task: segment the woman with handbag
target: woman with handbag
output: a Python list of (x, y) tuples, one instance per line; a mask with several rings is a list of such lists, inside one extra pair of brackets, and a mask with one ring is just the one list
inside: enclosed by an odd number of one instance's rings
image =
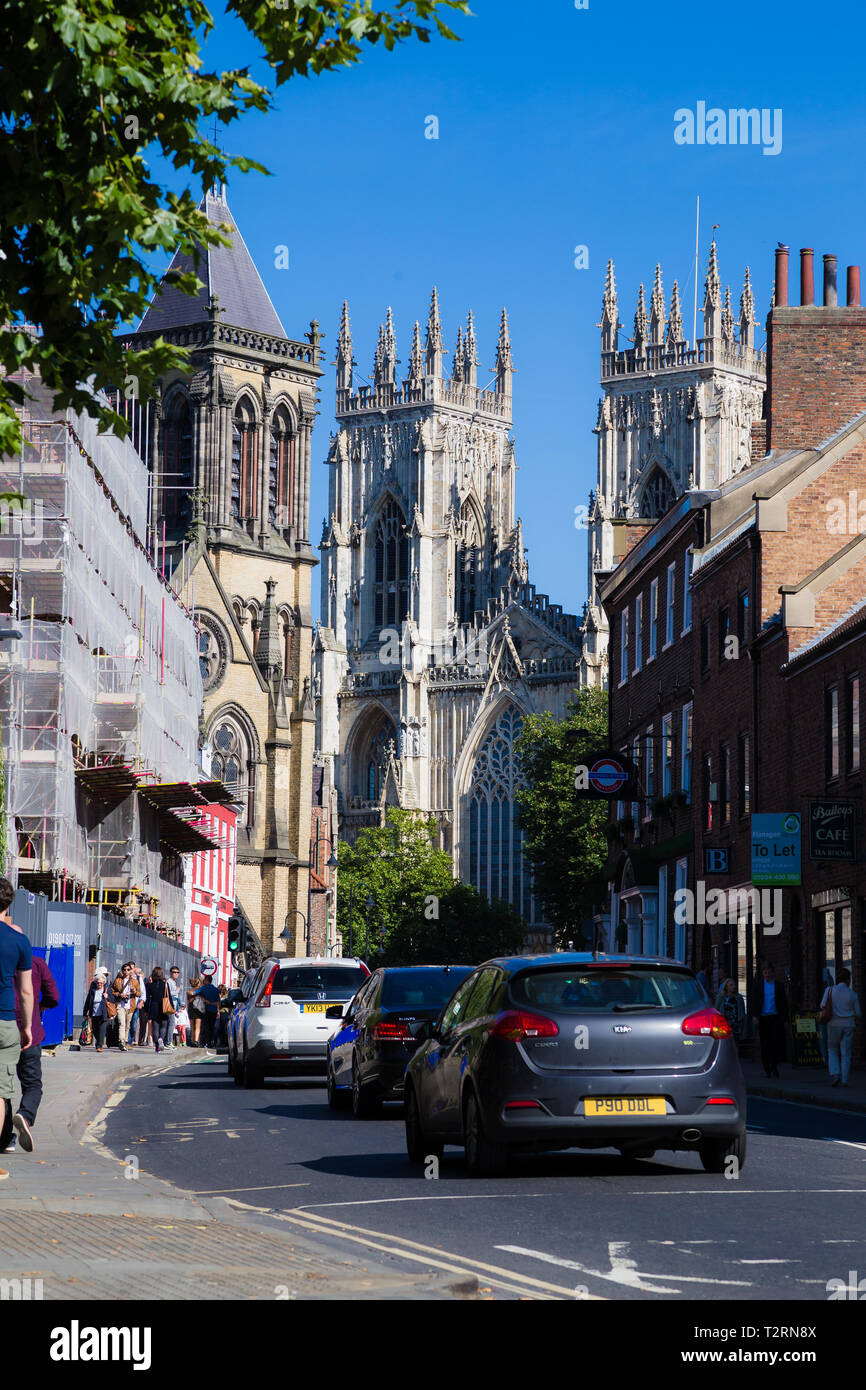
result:
[[(101, 966), (96, 969), (84, 1004), (83, 1015), (85, 1026), (89, 1023), (96, 1045), (95, 1052), (101, 1052), (104, 1047), (106, 1029), (111, 1018), (117, 1012), (109, 998), (109, 991), (107, 983), (108, 971), (106, 967)], [(109, 1014), (109, 1003), (113, 1013)]]
[(156, 1053), (165, 1051), (170, 1018), (174, 1011), (164, 973), (161, 967), (155, 967), (151, 976), (151, 981), (148, 987), (146, 1006)]
[(190, 1021), (190, 1038), (189, 1045), (193, 1047), (200, 1047), (200, 1037), (205, 1007), (204, 1000), (195, 994), (202, 982), (199, 976), (191, 977), (187, 995), (187, 1005)]
[(850, 1072), (853, 1041), (857, 1018), (862, 1017), (858, 996), (850, 987), (851, 972), (842, 966), (837, 972), (837, 982), (827, 988), (822, 999), (819, 1023), (827, 1024), (827, 1041), (828, 1063), (832, 1086), (847, 1086)]

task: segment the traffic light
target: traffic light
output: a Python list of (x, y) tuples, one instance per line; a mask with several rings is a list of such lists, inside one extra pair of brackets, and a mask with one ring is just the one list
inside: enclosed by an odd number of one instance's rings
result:
[(229, 919), (228, 928), (228, 950), (233, 956), (244, 948), (244, 932), (240, 917), (233, 916)]

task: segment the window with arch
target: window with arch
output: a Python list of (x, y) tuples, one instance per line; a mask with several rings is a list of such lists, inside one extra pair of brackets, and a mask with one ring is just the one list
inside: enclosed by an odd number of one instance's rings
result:
[(409, 549), (404, 515), (392, 497), (380, 513), (375, 532), (374, 605), (374, 622), (377, 627), (400, 625), (408, 611), (409, 593)]
[(163, 427), (164, 451), (162, 510), (168, 529), (175, 529), (187, 523), (191, 515), (191, 503), (190, 494), (193, 488), (192, 433), (192, 418), (189, 403), (184, 397), (177, 395), (171, 405)]
[(223, 782), (229, 791), (235, 794), (235, 800), (245, 808), (247, 825), (251, 825), (254, 819), (255, 793), (255, 769), (247, 739), (237, 722), (229, 717), (225, 717), (217, 723), (211, 738), (213, 748), (212, 767), (212, 776)]
[(271, 426), (269, 476), (269, 520), (272, 527), (286, 529), (294, 524), (294, 489), (295, 439), (292, 433), (291, 419), (286, 409), (282, 407), (275, 412)]
[(362, 781), (361, 794), (364, 799), (370, 802), (380, 802), (384, 785), (389, 747), (392, 743), (396, 751), (397, 742), (396, 729), (389, 719), (383, 718), (374, 730), (365, 744), (360, 763), (360, 768)]
[(490, 899), (500, 898), (511, 903), (531, 925), (535, 923), (536, 913), (529, 866), (525, 854), (523, 832), (517, 822), (516, 793), (523, 784), (515, 745), (524, 721), (516, 706), (508, 705), (500, 713), (480, 745), (473, 768), (468, 795), (470, 860), (469, 881)]
[(233, 414), (231, 495), (232, 515), (236, 520), (243, 522), (253, 519), (257, 512), (258, 461), (258, 429), (252, 404), (243, 398), (237, 405)]
[(280, 619), (283, 642), (283, 670), (284, 676), (289, 676), (291, 672), (292, 641), (294, 628), (294, 619), (292, 614), (287, 610), (280, 613)]
[(470, 623), (476, 610), (481, 605), (481, 577), (482, 551), (477, 520), (473, 509), (465, 505), (461, 516), (460, 537), (457, 543), (455, 573), (456, 609), (460, 623)]
[(659, 468), (655, 468), (652, 473), (643, 491), (640, 507), (640, 517), (649, 519), (660, 517), (666, 513), (676, 500), (673, 486), (667, 475)]
[(247, 610), (247, 614), (250, 625), (250, 641), (254, 655), (256, 653), (259, 637), (261, 622), (261, 615), (258, 607), (254, 604), (250, 604)]

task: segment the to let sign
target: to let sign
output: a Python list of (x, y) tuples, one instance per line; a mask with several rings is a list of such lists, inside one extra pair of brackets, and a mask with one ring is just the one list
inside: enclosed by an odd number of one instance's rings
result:
[(801, 816), (797, 813), (780, 813), (776, 814), (753, 814), (751, 819), (752, 851), (752, 886), (795, 886), (801, 884)]
[(856, 807), (853, 801), (822, 800), (809, 802), (809, 857), (816, 860), (834, 860), (853, 861), (856, 857)]

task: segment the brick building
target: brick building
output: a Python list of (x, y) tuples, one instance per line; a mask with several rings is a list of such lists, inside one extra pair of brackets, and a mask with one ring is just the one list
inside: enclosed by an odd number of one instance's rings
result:
[[(866, 443), (866, 314), (859, 304), (859, 270), (849, 268), (847, 306), (835, 302), (835, 257), (825, 257), (824, 305), (814, 304), (811, 250), (801, 252), (801, 304), (787, 305), (787, 250), (779, 248), (774, 306), (768, 317), (768, 385), (762, 419), (752, 425), (753, 461), (715, 490), (689, 493), (647, 532), (631, 524), (627, 557), (602, 583), (601, 592), (611, 627), (611, 737), (616, 746), (640, 755), (644, 799), (640, 833), (657, 798), (659, 756), (676, 786), (676, 731), (673, 758), (666, 751), (671, 729), (692, 700), (691, 805), (675, 808), (668, 838), (681, 844), (670, 854), (660, 828), (654, 829), (655, 864), (635, 838), (611, 836), (611, 918), (626, 926), (628, 949), (648, 948), (674, 859), (677, 885), (693, 890), (688, 920), (667, 934), (667, 949), (710, 971), (714, 984), (732, 973), (744, 991), (761, 961), (770, 960), (787, 975), (795, 1007), (815, 1007), (826, 971), (852, 965), (855, 988), (863, 991), (866, 878), (853, 846), (862, 840), (859, 682), (866, 645)], [(801, 817), (802, 878), (756, 900), (752, 880), (753, 816)], [(692, 546), (690, 640), (651, 662), (646, 651), (662, 596), (665, 565), (682, 565)], [(642, 660), (634, 654), (638, 633), (643, 643)], [(624, 819), (614, 804), (611, 827)]]

